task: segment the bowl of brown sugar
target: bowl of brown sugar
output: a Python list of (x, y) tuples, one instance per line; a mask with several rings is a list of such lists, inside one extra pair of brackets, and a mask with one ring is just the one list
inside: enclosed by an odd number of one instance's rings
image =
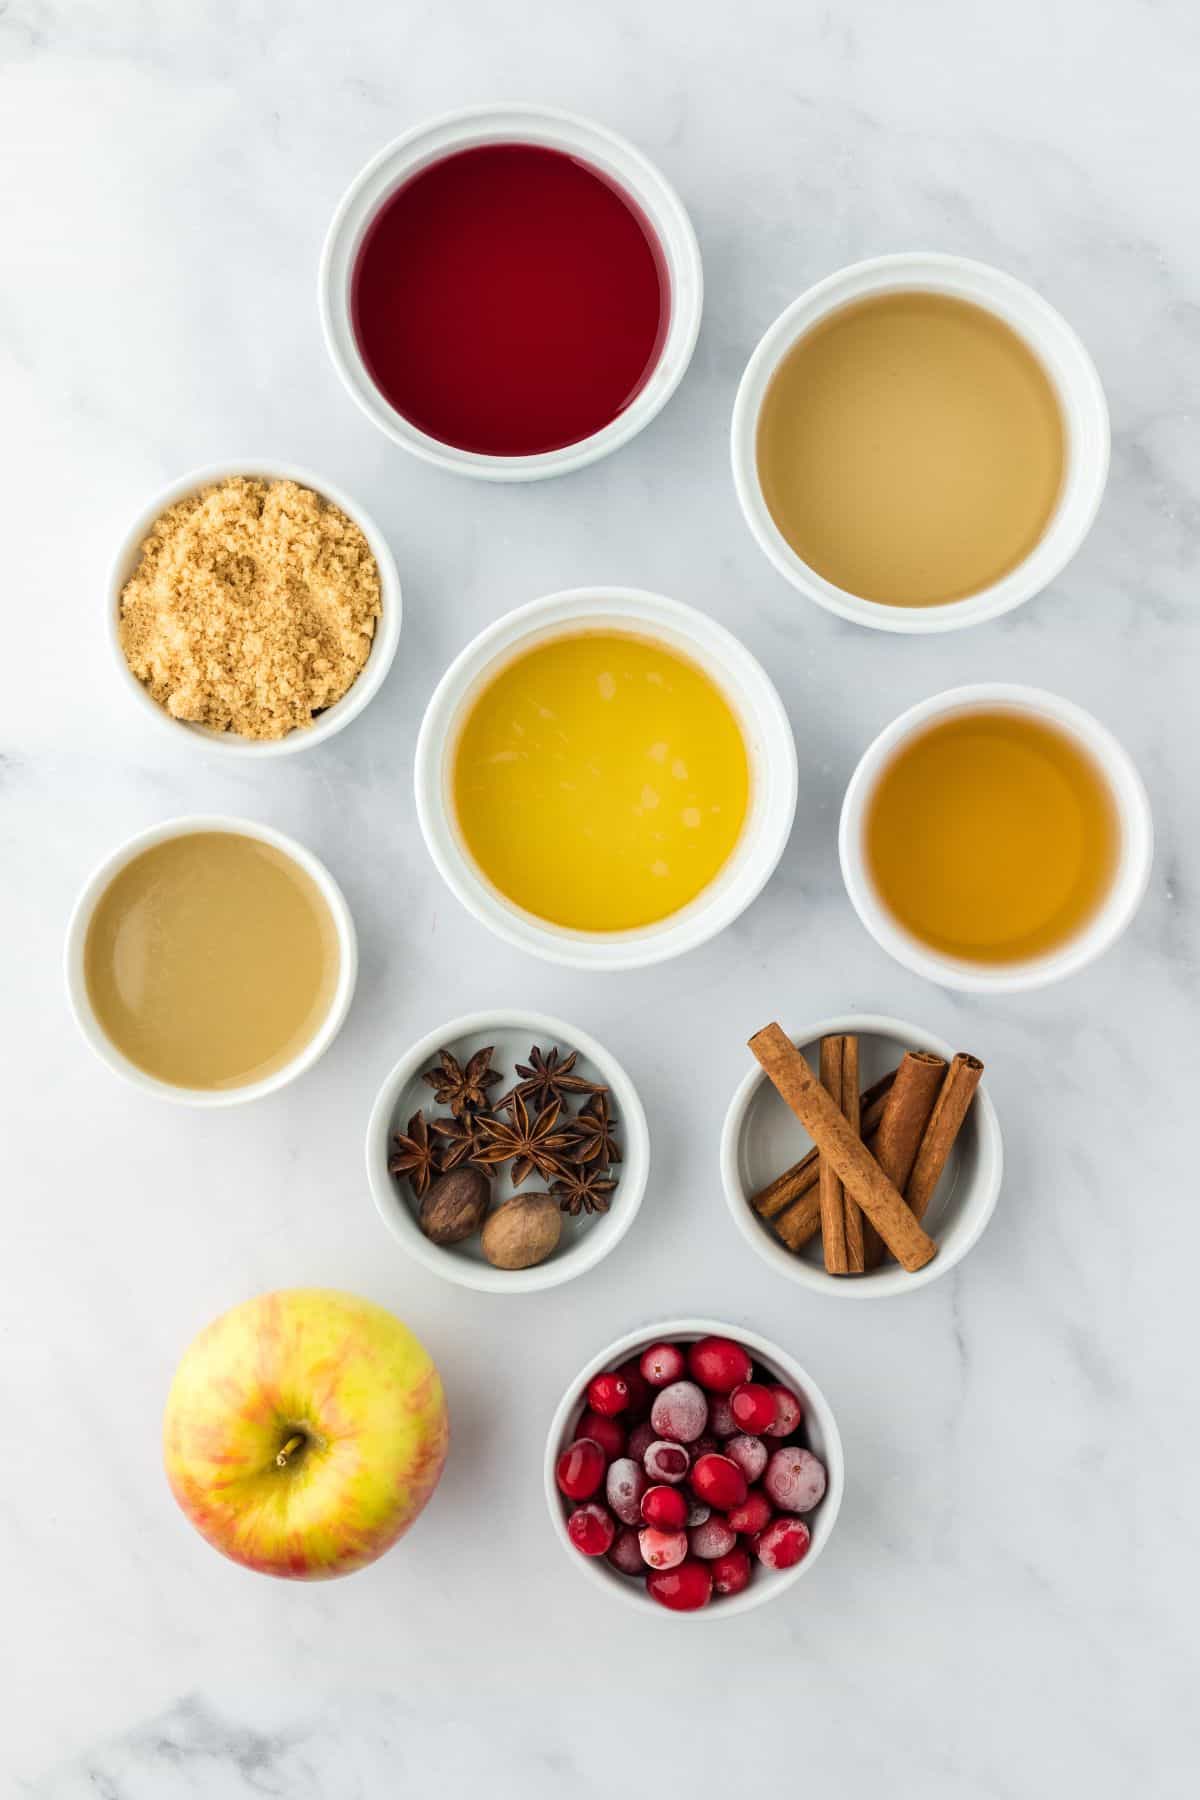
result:
[(108, 589), (108, 627), (120, 679), (141, 710), (206, 747), (247, 756), (278, 756), (311, 747), (335, 734), (359, 714), (383, 683), (396, 651), (401, 623), (401, 589), (396, 565), (382, 533), (362, 508), (326, 480), (297, 467), (253, 462), (206, 467), (181, 478), (152, 499), (129, 528), (115, 557)]

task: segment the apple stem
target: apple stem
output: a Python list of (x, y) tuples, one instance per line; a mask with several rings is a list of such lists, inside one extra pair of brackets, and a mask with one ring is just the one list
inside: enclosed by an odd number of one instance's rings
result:
[(295, 1434), (290, 1437), (277, 1454), (276, 1463), (278, 1467), (283, 1468), (287, 1466), (290, 1458), (296, 1450), (302, 1447), (306, 1440), (302, 1434)]

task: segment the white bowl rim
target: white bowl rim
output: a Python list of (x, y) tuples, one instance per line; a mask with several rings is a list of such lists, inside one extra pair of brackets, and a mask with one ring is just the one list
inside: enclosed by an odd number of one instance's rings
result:
[[(534, 1011), (497, 1007), (457, 1017), (433, 1029), (412, 1045), (393, 1066), (378, 1089), (368, 1121), (365, 1146), (368, 1183), (377, 1212), (393, 1236), (414, 1259), (443, 1280), (480, 1292), (524, 1295), (562, 1285), (598, 1265), (623, 1240), (641, 1207), (650, 1173), (650, 1135), (644, 1109), (631, 1078), (614, 1055), (588, 1033), (559, 1018)], [(526, 1030), (574, 1049), (602, 1071), (613, 1096), (624, 1139), (622, 1170), (628, 1170), (635, 1146), (641, 1155), (641, 1181), (620, 1181), (612, 1209), (573, 1245), (540, 1264), (524, 1270), (502, 1270), (455, 1255), (425, 1239), (405, 1202), (397, 1196), (386, 1168), (387, 1133), (398, 1094), (442, 1046), (464, 1037), (483, 1037), (496, 1026)]]
[[(573, 1564), (585, 1578), (644, 1613), (679, 1618), (731, 1617), (754, 1609), (779, 1596), (811, 1570), (832, 1536), (845, 1490), (845, 1452), (835, 1416), (821, 1388), (803, 1366), (771, 1340), (750, 1329), (717, 1320), (697, 1317), (665, 1320), (627, 1332), (601, 1354), (591, 1357), (557, 1404), (547, 1436), (543, 1475), (544, 1489), (555, 1535)], [(675, 1614), (650, 1599), (640, 1584), (607, 1568), (606, 1559), (583, 1557), (570, 1542), (554, 1470), (564, 1441), (566, 1422), (591, 1377), (659, 1340), (695, 1339), (711, 1335), (728, 1337), (752, 1350), (760, 1361), (784, 1374), (804, 1399), (806, 1415), (811, 1412), (819, 1424), (827, 1482), (825, 1495), (810, 1515), (802, 1515), (811, 1531), (811, 1545), (804, 1559), (790, 1569), (758, 1576), (741, 1594), (721, 1597), (693, 1614)]]
[[(123, 535), (110, 564), (106, 590), (106, 635), (121, 685), (144, 715), (170, 730), (176, 740), (217, 754), (259, 759), (283, 756), (309, 749), (335, 735), (359, 715), (383, 685), (397, 652), (402, 624), (402, 591), (396, 562), (383, 533), (369, 513), (345, 491), (308, 468), (275, 459), (247, 458), (207, 464), (172, 480), (145, 503)], [(322, 712), (310, 727), (294, 729), (281, 739), (258, 740), (176, 719), (151, 695), (129, 667), (120, 642), (118, 626), (121, 594), (137, 565), (138, 552), (158, 517), (169, 507), (201, 490), (236, 476), (258, 479), (291, 481), (314, 492), (344, 513), (363, 532), (379, 569), (381, 610), (366, 663), (344, 696)]]
[[(754, 902), (774, 872), (790, 838), (798, 794), (798, 764), (794, 737), (786, 710), (771, 678), (743, 643), (709, 615), (683, 602), (645, 590), (599, 584), (546, 595), (511, 610), (484, 628), (455, 656), (435, 688), (422, 719), (413, 763), (417, 815), (427, 848), (443, 880), (466, 910), (504, 941), (560, 966), (629, 971), (688, 952), (715, 936)], [(606, 934), (571, 931), (534, 918), (491, 889), (457, 842), (443, 802), (442, 763), (454, 741), (453, 727), (477, 675), (505, 650), (557, 630), (587, 629), (589, 619), (608, 622), (616, 611), (619, 624), (653, 637), (656, 627), (690, 643), (690, 654), (719, 686), (746, 729), (744, 700), (751, 700), (771, 742), (765, 743), (760, 774), (765, 804), (752, 857), (748, 850), (737, 885), (723, 885), (725, 876), (737, 871), (739, 845), (713, 882), (680, 911), (651, 926)], [(723, 673), (714, 675), (710, 663), (719, 662)]]
[[(964, 685), (943, 691), (909, 707), (878, 733), (863, 753), (847, 785), (839, 821), (838, 848), (844, 885), (860, 920), (880, 946), (905, 967), (945, 987), (972, 993), (1009, 994), (1041, 988), (1080, 971), (1113, 946), (1134, 918), (1145, 895), (1153, 867), (1154, 829), (1148, 794), (1133, 759), (1112, 732), (1084, 707), (1050, 691), (1022, 684), (993, 682)], [(953, 712), (990, 706), (1025, 710), (1057, 726), (1082, 743), (1103, 774), (1121, 818), (1122, 857), (1109, 895), (1082, 931), (1062, 947), (1022, 963), (1007, 965), (976, 964), (934, 951), (912, 938), (886, 911), (867, 875), (860, 839), (866, 806), (879, 774), (899, 745), (928, 723)]]
[[(90, 1048), (107, 1067), (137, 1088), (176, 1103), (203, 1109), (225, 1108), (263, 1098), (290, 1084), (314, 1065), (334, 1041), (349, 1011), (356, 985), (358, 965), (357, 935), (345, 894), (325, 864), (296, 839), (262, 823), (226, 814), (192, 814), (173, 817), (140, 831), (113, 850), (91, 871), (72, 909), (65, 942), (64, 971), (69, 1006), (79, 1030)], [(148, 1074), (122, 1055), (100, 1026), (88, 998), (84, 967), (86, 939), (95, 908), (115, 876), (141, 853), (177, 837), (209, 832), (245, 836), (267, 844), (295, 862), (312, 879), (330, 911), (338, 938), (340, 963), (337, 983), (327, 1013), (318, 1030), (293, 1059), (262, 1080), (236, 1088), (213, 1090), (175, 1086)]]
[[(866, 259), (831, 272), (792, 301), (768, 327), (753, 352), (738, 387), (731, 422), (731, 455), (734, 483), (742, 513), (756, 542), (779, 573), (793, 586), (831, 613), (869, 628), (905, 635), (942, 633), (990, 621), (1035, 597), (1055, 580), (1085, 541), (1101, 504), (1108, 475), (1111, 436), (1106, 398), (1095, 364), (1075, 329), (1035, 288), (993, 265), (943, 252), (907, 251)], [(1063, 489), (1041, 538), (1025, 558), (997, 582), (958, 601), (923, 607), (901, 607), (864, 599), (836, 586), (804, 562), (781, 534), (766, 506), (757, 477), (755, 439), (762, 392), (784, 355), (815, 323), (868, 294), (909, 287), (955, 293), (996, 314), (1025, 340), (1055, 384), (1070, 444)], [(1078, 384), (1079, 407), (1070, 407), (1047, 357), (1009, 310), (1020, 310), (1035, 319)]]
[[(527, 481), (570, 473), (620, 449), (653, 420), (673, 395), (687, 371), (698, 339), (703, 309), (703, 270), (698, 240), (682, 199), (655, 163), (630, 140), (583, 115), (538, 103), (493, 101), (447, 111), (420, 122), (389, 142), (359, 170), (337, 205), (325, 239), (318, 271), (318, 303), (322, 334), (328, 354), (347, 392), (369, 420), (400, 446), (442, 470), (492, 481)], [(430, 162), (477, 143), (542, 140), (525, 134), (541, 126), (554, 147), (565, 148), (595, 168), (601, 149), (627, 177), (619, 182), (607, 169), (600, 170), (634, 201), (650, 223), (669, 274), (672, 304), (667, 333), (653, 371), (622, 414), (591, 436), (551, 452), (505, 457), (457, 449), (420, 430), (388, 403), (369, 375), (358, 349), (349, 314), (348, 284), (338, 272), (345, 262), (348, 276), (366, 224), (351, 222), (364, 192), (390, 165), (396, 165), (397, 182)], [(421, 141), (446, 137), (429, 159), (419, 157)], [(638, 175), (642, 188), (633, 192), (630, 171)]]
[[(739, 1176), (739, 1154), (750, 1106), (768, 1076), (755, 1064), (740, 1081), (726, 1112), (720, 1144), (721, 1177), (726, 1202), (736, 1227), (753, 1250), (776, 1272), (823, 1296), (855, 1301), (876, 1300), (914, 1292), (948, 1274), (968, 1255), (985, 1231), (993, 1215), (1003, 1182), (1004, 1154), (999, 1119), (985, 1081), (977, 1088), (974, 1105), (980, 1138), (980, 1196), (972, 1202), (961, 1237), (912, 1274), (897, 1266), (886, 1265), (854, 1279), (830, 1274), (787, 1249), (754, 1216)], [(951, 1044), (923, 1028), (890, 1016), (866, 1013), (837, 1015), (788, 1034), (792, 1042), (802, 1047), (824, 1037), (845, 1034), (894, 1037), (912, 1049), (927, 1051), (950, 1061), (955, 1053)]]

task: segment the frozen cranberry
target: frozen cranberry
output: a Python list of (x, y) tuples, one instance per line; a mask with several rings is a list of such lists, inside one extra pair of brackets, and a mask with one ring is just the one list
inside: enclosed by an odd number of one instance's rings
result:
[(664, 1440), (655, 1440), (650, 1444), (643, 1458), (643, 1465), (648, 1476), (652, 1482), (663, 1482), (675, 1485), (683, 1480), (689, 1469), (691, 1460), (688, 1451), (678, 1444), (669, 1443)]
[(680, 1530), (686, 1525), (688, 1513), (688, 1502), (680, 1488), (663, 1485), (656, 1485), (645, 1488), (640, 1501), (641, 1518), (646, 1524), (666, 1530)]
[(728, 1338), (706, 1337), (692, 1344), (688, 1353), (688, 1366), (693, 1379), (704, 1388), (715, 1392), (728, 1394), (737, 1386), (750, 1380), (753, 1365), (745, 1349)]
[(701, 1455), (722, 1453), (722, 1446), (720, 1440), (709, 1433), (706, 1433), (688, 1446), (693, 1463)]
[(629, 1388), (623, 1377), (615, 1373), (602, 1373), (592, 1378), (587, 1387), (587, 1400), (592, 1409), (607, 1417), (613, 1417), (625, 1410), (629, 1403)]
[(599, 1444), (606, 1458), (610, 1460), (618, 1458), (625, 1452), (626, 1437), (623, 1425), (617, 1420), (588, 1409), (583, 1414), (577, 1428), (577, 1436), (589, 1438)]
[(690, 1473), (690, 1484), (697, 1498), (717, 1509), (724, 1510), (740, 1505), (747, 1496), (747, 1482), (740, 1468), (727, 1456), (710, 1454), (697, 1460)]
[(775, 1403), (775, 1418), (773, 1423), (765, 1428), (767, 1435), (780, 1438), (789, 1436), (799, 1428), (803, 1415), (803, 1406), (798, 1396), (790, 1389), (780, 1384), (772, 1384), (769, 1388)]
[(751, 1539), (751, 1547), (759, 1560), (768, 1568), (782, 1570), (795, 1566), (806, 1555), (810, 1545), (810, 1531), (802, 1520), (794, 1518), (776, 1518), (773, 1522)]
[(758, 1383), (746, 1382), (735, 1388), (730, 1395), (730, 1404), (738, 1429), (743, 1433), (758, 1434), (766, 1431), (774, 1424), (776, 1415), (776, 1402), (770, 1389)]
[(767, 1464), (769, 1453), (761, 1439), (754, 1436), (740, 1435), (727, 1439), (722, 1452), (739, 1467), (749, 1483), (755, 1481), (762, 1475)]
[(566, 1497), (575, 1500), (588, 1500), (598, 1489), (604, 1477), (605, 1457), (600, 1445), (591, 1439), (578, 1438), (559, 1456), (556, 1467), (556, 1479), (559, 1488)]
[(821, 1500), (826, 1488), (826, 1472), (823, 1465), (812, 1452), (800, 1446), (786, 1446), (772, 1452), (762, 1481), (768, 1496), (781, 1509), (791, 1512), (808, 1512)]
[(702, 1560), (712, 1560), (726, 1554), (736, 1547), (737, 1534), (721, 1517), (713, 1516), (707, 1521), (688, 1531), (689, 1552)]
[(654, 1600), (670, 1610), (685, 1611), (698, 1610), (708, 1604), (712, 1593), (712, 1576), (709, 1565), (696, 1559), (689, 1559), (669, 1571), (654, 1571), (647, 1578), (647, 1591)]
[(606, 1479), (606, 1499), (611, 1510), (622, 1524), (632, 1526), (641, 1523), (640, 1501), (647, 1484), (643, 1468), (631, 1458), (618, 1458), (608, 1468)]
[(624, 1379), (628, 1387), (629, 1393), (627, 1412), (631, 1417), (641, 1417), (648, 1413), (651, 1400), (651, 1390), (641, 1373), (638, 1359), (633, 1358), (619, 1366), (616, 1373)]
[(651, 1410), (651, 1422), (660, 1437), (690, 1444), (704, 1433), (707, 1422), (707, 1402), (701, 1389), (692, 1382), (678, 1381), (664, 1388), (657, 1394)]
[(684, 1374), (685, 1364), (683, 1354), (676, 1346), (666, 1343), (659, 1343), (646, 1350), (640, 1358), (639, 1367), (641, 1375), (653, 1388), (660, 1388), (678, 1380)]
[(710, 1564), (714, 1592), (719, 1595), (733, 1595), (739, 1593), (749, 1585), (751, 1574), (751, 1565), (748, 1553), (743, 1548), (734, 1548), (726, 1554), (716, 1559)]
[(646, 1566), (642, 1557), (639, 1539), (639, 1531), (627, 1526), (617, 1531), (612, 1545), (608, 1553), (608, 1560), (611, 1565), (627, 1575), (639, 1575), (643, 1573)]
[(692, 1499), (689, 1504), (686, 1521), (686, 1526), (690, 1528), (704, 1523), (711, 1515), (712, 1509), (707, 1505)]
[(773, 1507), (761, 1488), (750, 1488), (744, 1501), (739, 1505), (728, 1510), (725, 1516), (730, 1527), (739, 1534), (753, 1535), (765, 1529), (773, 1516)]
[(712, 1395), (709, 1401), (709, 1430), (719, 1439), (725, 1439), (735, 1434), (739, 1428), (734, 1418), (729, 1396), (725, 1395)]
[(687, 1554), (688, 1540), (685, 1530), (664, 1530), (648, 1525), (638, 1534), (643, 1563), (656, 1570), (669, 1570), (682, 1563)]
[(567, 1526), (568, 1535), (575, 1547), (585, 1555), (596, 1556), (607, 1554), (612, 1545), (616, 1530), (613, 1518), (605, 1508), (596, 1502), (588, 1502), (578, 1507), (570, 1516)]
[(656, 1440), (656, 1434), (647, 1419), (634, 1427), (628, 1438), (628, 1454), (636, 1460), (642, 1461), (648, 1449)]

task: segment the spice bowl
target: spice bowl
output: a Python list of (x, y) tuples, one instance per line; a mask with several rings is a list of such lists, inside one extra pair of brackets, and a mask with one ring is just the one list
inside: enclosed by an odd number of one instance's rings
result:
[(751, 1330), (703, 1318), (682, 1318), (644, 1326), (624, 1335), (586, 1363), (562, 1395), (549, 1426), (544, 1459), (544, 1488), (553, 1531), (578, 1573), (596, 1589), (608, 1591), (643, 1613), (663, 1618), (670, 1615), (648, 1593), (644, 1582), (611, 1566), (604, 1555), (581, 1555), (567, 1532), (571, 1506), (557, 1486), (558, 1458), (575, 1439), (587, 1404), (587, 1390), (594, 1377), (625, 1365), (659, 1343), (687, 1346), (707, 1337), (724, 1339), (744, 1348), (754, 1362), (756, 1375), (788, 1388), (802, 1403), (802, 1442), (824, 1465), (826, 1479), (823, 1495), (802, 1517), (811, 1535), (806, 1554), (789, 1568), (774, 1569), (754, 1564), (750, 1583), (739, 1592), (721, 1593), (689, 1616), (726, 1618), (749, 1611), (779, 1597), (812, 1569), (832, 1535), (844, 1493), (845, 1469), (842, 1443), (832, 1409), (816, 1382), (786, 1350)]
[[(842, 1299), (862, 1301), (911, 1292), (949, 1273), (968, 1254), (983, 1233), (995, 1208), (1004, 1171), (1000, 1123), (985, 1084), (979, 1085), (922, 1223), (939, 1248), (930, 1261), (913, 1273), (890, 1261), (859, 1275), (832, 1275), (825, 1269), (819, 1232), (797, 1251), (790, 1250), (752, 1206), (753, 1196), (812, 1150), (812, 1139), (757, 1065), (747, 1073), (733, 1096), (723, 1125), (720, 1154), (723, 1189), (734, 1224), (751, 1248), (776, 1272), (806, 1288)], [(919, 1027), (884, 1015), (846, 1015), (806, 1026), (790, 1036), (814, 1070), (818, 1065), (821, 1039), (851, 1033), (859, 1038), (861, 1083), (864, 1089), (895, 1068), (907, 1050), (928, 1052), (950, 1062), (955, 1052), (944, 1041)]]
[[(566, 1022), (531, 1011), (486, 1011), (458, 1018), (428, 1033), (405, 1053), (382, 1083), (372, 1109), (366, 1136), (367, 1178), (376, 1207), (387, 1228), (413, 1258), (441, 1278), (477, 1291), (510, 1294), (527, 1293), (557, 1286), (589, 1271), (614, 1249), (632, 1225), (643, 1198), (649, 1170), (650, 1144), (645, 1114), (632, 1081), (615, 1057), (591, 1036)], [(491, 1067), (503, 1076), (495, 1094), (500, 1097), (521, 1080), (516, 1065), (529, 1066), (531, 1047), (559, 1051), (561, 1060), (576, 1052), (575, 1075), (606, 1089), (620, 1157), (609, 1170), (617, 1185), (607, 1197), (608, 1211), (562, 1212), (560, 1241), (545, 1259), (529, 1267), (495, 1267), (485, 1258), (478, 1233), (456, 1243), (433, 1243), (418, 1224), (419, 1199), (408, 1178), (389, 1172), (394, 1135), (409, 1131), (409, 1123), (420, 1110), (427, 1121), (440, 1111), (434, 1089), (422, 1076), (437, 1065), (444, 1049), (464, 1068), (473, 1055), (491, 1045)], [(514, 1187), (508, 1164), (497, 1168), (492, 1180), (488, 1219), (494, 1219), (508, 1201), (547, 1190), (550, 1181), (536, 1172)], [(572, 1094), (563, 1109), (566, 1114), (578, 1103)]]
[[(138, 513), (121, 540), (111, 566), (106, 593), (106, 631), (119, 682), (141, 714), (169, 730), (176, 740), (224, 756), (260, 760), (293, 754), (326, 741), (353, 721), (382, 687), (397, 652), (402, 622), (401, 584), (395, 560), (380, 528), (365, 510), (344, 491), (312, 471), (285, 463), (253, 459), (208, 465), (184, 475), (155, 494)], [(164, 510), (210, 486), (236, 476), (272, 481), (289, 481), (312, 491), (344, 513), (363, 533), (379, 570), (381, 609), (367, 659), (352, 685), (341, 698), (315, 716), (312, 724), (276, 739), (257, 739), (174, 718), (151, 694), (129, 667), (119, 637), (121, 594), (139, 564), (142, 546)]]

